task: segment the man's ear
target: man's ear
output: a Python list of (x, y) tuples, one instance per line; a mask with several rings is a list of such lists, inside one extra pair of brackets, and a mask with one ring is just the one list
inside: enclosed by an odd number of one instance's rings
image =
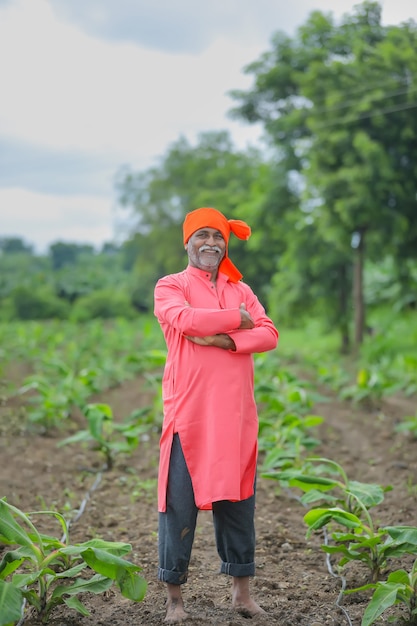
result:
[(184, 249), (187, 250), (188, 250), (188, 242), (184, 245)]

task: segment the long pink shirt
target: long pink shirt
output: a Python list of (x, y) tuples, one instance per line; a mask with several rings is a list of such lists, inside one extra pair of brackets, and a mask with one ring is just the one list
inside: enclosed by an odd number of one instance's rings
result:
[[(189, 266), (183, 272), (167, 276), (159, 280), (155, 288), (155, 313), (163, 331), (168, 350), (162, 385), (164, 408), (164, 418), (160, 444), (160, 456), (158, 490), (158, 509), (163, 513), (166, 509), (166, 493), (171, 446), (174, 433), (178, 433), (193, 486), (196, 505), (200, 509), (212, 509), (212, 502), (223, 500), (240, 501), (253, 495), (257, 456), (258, 416), (254, 396), (253, 353), (275, 349), (278, 339), (278, 332), (250, 287), (242, 282), (232, 284), (226, 275), (219, 273), (216, 286), (211, 282), (209, 274), (202, 270)], [(232, 337), (237, 351), (231, 351), (211, 346), (200, 346), (187, 339), (186, 335), (201, 337), (225, 332)], [(254, 329), (237, 330), (241, 322), (239, 307), (243, 302), (255, 323)]]

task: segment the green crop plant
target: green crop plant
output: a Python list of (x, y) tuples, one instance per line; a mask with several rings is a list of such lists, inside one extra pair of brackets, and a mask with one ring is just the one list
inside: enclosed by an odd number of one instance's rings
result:
[[(28, 411), (29, 420), (43, 426), (47, 429), (52, 427), (59, 426), (69, 417), (73, 408), (84, 406), (89, 396), (100, 389), (98, 382), (99, 370), (83, 369), (76, 373), (71, 367), (57, 358), (44, 363), (45, 374), (33, 374), (27, 378), (24, 385), (20, 388), (19, 393), (23, 394), (29, 391), (34, 391), (35, 395), (31, 396), (29, 400), (31, 407)], [(48, 370), (53, 371), (53, 375), (46, 375)]]
[(417, 536), (410, 538), (409, 527), (391, 527), (396, 529), (396, 534), (389, 534), (387, 527), (376, 528), (368, 511), (364, 506), (365, 521), (356, 515), (338, 507), (314, 508), (307, 512), (303, 519), (309, 528), (307, 532), (307, 537), (314, 531), (330, 524), (333, 528), (335, 524), (344, 527), (348, 530), (342, 531), (334, 530), (329, 534), (335, 545), (324, 544), (321, 549), (329, 554), (337, 554), (342, 555), (337, 565), (342, 568), (351, 561), (359, 561), (365, 564), (370, 572), (370, 580), (373, 584), (380, 579), (383, 571), (387, 564), (388, 560), (408, 554), (417, 554)]
[(393, 379), (390, 373), (390, 369), (381, 367), (381, 365), (369, 365), (358, 370), (354, 384), (342, 388), (339, 395), (343, 399), (351, 400), (357, 404), (362, 404), (366, 403), (372, 406), (378, 406), (382, 398), (398, 391), (402, 388), (402, 383)]
[[(361, 622), (361, 626), (371, 626), (387, 609), (397, 605), (405, 607), (407, 612), (407, 618), (401, 623), (413, 624), (417, 624), (417, 560), (415, 560), (410, 571), (401, 568), (391, 572), (388, 576), (386, 581), (378, 581), (377, 583), (365, 585), (356, 589), (346, 591), (345, 593), (352, 593), (369, 589), (375, 589), (370, 602), (366, 608)], [(417, 528), (409, 529), (417, 534)]]
[[(141, 601), (144, 597), (147, 586), (146, 582), (138, 573), (142, 569), (124, 558), (131, 550), (130, 544), (95, 539), (82, 543), (71, 545), (69, 541), (68, 525), (62, 515), (54, 511), (43, 511), (24, 513), (1, 498), (0, 503), (0, 543), (13, 547), (4, 553), (0, 563), (0, 626), (12, 626), (22, 619), (27, 605), (35, 611), (37, 618), (46, 625), (51, 614), (56, 607), (63, 604), (87, 617), (90, 613), (77, 596), (87, 593), (102, 594), (115, 583), (124, 597), (134, 601)], [(63, 532), (63, 540), (39, 532), (32, 520), (35, 515), (53, 516), (59, 523)]]
[(366, 510), (381, 503), (384, 499), (384, 494), (393, 488), (389, 486), (383, 486), (373, 483), (365, 483), (349, 479), (343, 467), (338, 463), (330, 459), (321, 457), (309, 457), (304, 460), (304, 465), (300, 468), (269, 472), (265, 476), (279, 481), (289, 487), (297, 488), (303, 492), (300, 501), (308, 507), (315, 503), (328, 504), (332, 506), (339, 506), (348, 512), (359, 516)]
[(408, 435), (413, 439), (417, 439), (417, 413), (413, 416), (405, 416), (402, 421), (395, 426), (395, 431), (399, 433), (404, 433)]
[(304, 520), (308, 527), (307, 535), (328, 525), (340, 525), (348, 530), (340, 532), (335, 530), (330, 534), (335, 545), (322, 545), (323, 550), (329, 554), (338, 553), (342, 555), (338, 565), (341, 567), (351, 560), (358, 560), (364, 562), (370, 570), (372, 581), (378, 580), (382, 569), (385, 565), (388, 557), (396, 554), (400, 549), (389, 542), (385, 543), (386, 531), (375, 527), (369, 510), (383, 501), (385, 492), (392, 488), (374, 484), (350, 480), (341, 465), (334, 461), (324, 458), (308, 458), (302, 470), (292, 469), (270, 473), (269, 477), (276, 479), (287, 486), (301, 490), (303, 494), (300, 499), (304, 505), (321, 504), (305, 513)]
[(262, 354), (257, 356), (257, 362), (255, 386), (255, 394), (259, 410), (259, 449), (263, 455), (263, 470), (268, 471), (276, 467), (283, 468), (297, 464), (307, 450), (311, 451), (320, 441), (312, 435), (313, 429), (323, 421), (322, 417), (308, 414), (317, 398), (313, 398), (308, 384), (298, 379), (286, 370), (279, 368), (274, 359)]
[(323, 417), (315, 415), (298, 415), (294, 413), (285, 413), (277, 416), (274, 420), (265, 420), (260, 415), (260, 450), (265, 453), (262, 464), (262, 475), (269, 478), (274, 478), (276, 470), (284, 470), (302, 466), (306, 451), (311, 451), (320, 443), (318, 439), (312, 436), (313, 429), (323, 422)]
[(109, 404), (97, 403), (85, 405), (83, 412), (87, 420), (87, 428), (79, 431), (59, 442), (58, 446), (62, 446), (77, 443), (92, 443), (94, 448), (104, 457), (105, 469), (110, 471), (113, 467), (116, 455), (121, 453), (130, 454), (136, 449), (140, 442), (140, 438), (152, 428), (152, 421), (145, 419), (151, 410), (148, 406), (133, 412), (126, 422), (117, 423), (114, 419), (113, 412)]

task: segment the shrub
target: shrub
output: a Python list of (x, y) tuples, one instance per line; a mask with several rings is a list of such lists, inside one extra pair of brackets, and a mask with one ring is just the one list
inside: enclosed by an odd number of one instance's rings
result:
[(13, 309), (15, 318), (22, 320), (66, 319), (68, 316), (68, 308), (67, 304), (58, 298), (48, 286), (42, 286), (36, 289), (28, 286), (21, 286), (15, 288), (10, 295), (11, 305)]
[(72, 310), (71, 317), (76, 323), (98, 318), (106, 319), (121, 318), (133, 319), (137, 314), (132, 306), (129, 295), (126, 292), (107, 289), (103, 289), (91, 293), (78, 299), (74, 305)]

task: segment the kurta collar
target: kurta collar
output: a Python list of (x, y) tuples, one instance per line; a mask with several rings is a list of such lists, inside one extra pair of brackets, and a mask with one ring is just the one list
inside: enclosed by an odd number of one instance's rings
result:
[[(199, 277), (205, 279), (209, 281), (211, 280), (211, 274), (208, 272), (192, 266), (188, 265), (186, 269), (186, 272)], [(217, 284), (224, 284), (229, 281), (229, 277), (225, 274), (221, 272), (218, 272), (217, 280)]]

